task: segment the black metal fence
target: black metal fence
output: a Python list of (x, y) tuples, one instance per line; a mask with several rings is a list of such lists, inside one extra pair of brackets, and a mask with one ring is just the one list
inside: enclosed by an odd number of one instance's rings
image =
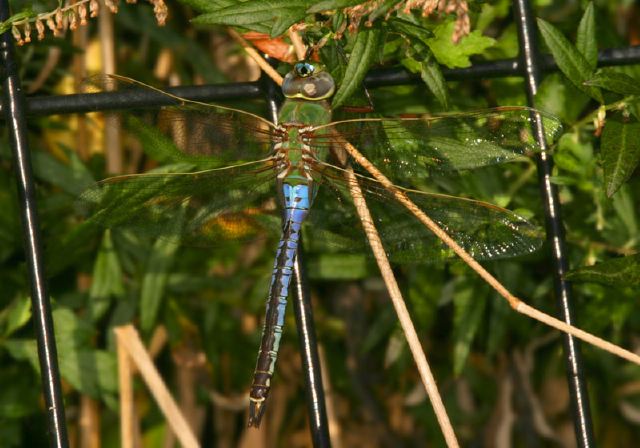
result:
[[(34, 183), (26, 134), (26, 116), (32, 114), (79, 113), (168, 104), (166, 96), (147, 91), (137, 92), (133, 101), (130, 91), (45, 97), (25, 99), (19, 84), (11, 34), (7, 32), (1, 36), (0, 53), (3, 94), (1, 108), (7, 124), (17, 180), (26, 255), (31, 283), (31, 294), (43, 388), (49, 424), (50, 446), (58, 448), (68, 447), (68, 442), (50, 305), (43, 265), (37, 209), (34, 197)], [(520, 52), (519, 58), (481, 63), (462, 69), (444, 69), (446, 80), (515, 76), (524, 77), (529, 106), (535, 107), (534, 99), (543, 72), (558, 70), (551, 56), (538, 54), (534, 21), (529, 0), (514, 0), (514, 16), (518, 29)], [(313, 443), (317, 447), (329, 447), (329, 437), (313, 322), (300, 256), (296, 264), (295, 301), (294, 306), (302, 350)], [(539, 184), (544, 205), (547, 236), (552, 248), (551, 257), (558, 314), (566, 323), (573, 324), (572, 291), (564, 276), (568, 269), (562, 220), (557, 188), (550, 180), (553, 162), (549, 154), (543, 151), (538, 160)], [(578, 342), (573, 336), (564, 335), (564, 350), (576, 438), (580, 448), (595, 446), (587, 391)], [(276, 110), (274, 87), (268, 80), (254, 83), (238, 83), (223, 85), (170, 88), (170, 92), (189, 99), (205, 101), (266, 97), (272, 112)], [(368, 87), (395, 85), (420, 82), (418, 78), (400, 69), (373, 70), (364, 81)], [(602, 50), (598, 56), (598, 67), (640, 63), (640, 46)], [(10, 17), (8, 0), (0, 0), (0, 22)], [(542, 136), (538, 141), (544, 149), (545, 142)], [(538, 128), (536, 135), (543, 135)]]

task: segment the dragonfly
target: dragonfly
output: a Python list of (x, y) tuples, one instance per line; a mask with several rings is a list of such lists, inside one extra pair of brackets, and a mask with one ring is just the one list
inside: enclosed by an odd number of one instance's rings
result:
[(267, 299), (262, 337), (249, 394), (249, 426), (259, 426), (265, 411), (284, 325), (285, 312), (296, 256), (305, 225), (313, 243), (325, 242), (331, 250), (362, 250), (367, 245), (350, 196), (350, 182), (358, 183), (389, 257), (394, 262), (435, 262), (452, 256), (452, 252), (395, 200), (389, 188), (360, 171), (348, 171), (358, 164), (344, 151), (343, 141), (354, 145), (421, 209), (478, 261), (529, 254), (539, 247), (543, 238), (537, 227), (514, 212), (486, 202), (403, 187), (427, 179), (435, 173), (454, 173), (518, 159), (542, 150), (532, 132), (532, 120), (543, 118), (545, 143), (552, 144), (561, 132), (561, 123), (554, 117), (526, 107), (504, 107), (473, 112), (405, 117), (371, 117), (332, 121), (330, 99), (336, 88), (334, 80), (321, 64), (304, 61), (295, 64), (282, 83), (284, 100), (275, 123), (251, 112), (184, 99), (156, 90), (177, 100), (177, 105), (161, 108), (158, 119), (183, 148), (175, 153), (173, 170), (112, 177), (99, 182), (83, 193), (80, 200), (92, 220), (106, 227), (132, 227), (147, 235), (176, 239), (185, 244), (216, 246), (222, 238), (246, 241), (272, 231), (280, 232)]

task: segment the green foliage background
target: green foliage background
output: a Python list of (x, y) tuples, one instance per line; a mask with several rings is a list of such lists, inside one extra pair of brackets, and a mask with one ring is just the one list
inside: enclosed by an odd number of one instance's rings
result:
[[(222, 241), (215, 251), (181, 248), (123, 231), (106, 231), (85, 224), (73, 206), (76, 197), (95, 180), (106, 177), (102, 154), (83, 160), (64, 134), (75, 132), (63, 117), (31, 117), (30, 136), (50, 285), (69, 428), (77, 433), (81, 399), (88, 396), (100, 402), (102, 446), (119, 446), (117, 376), (113, 327), (133, 321), (147, 341), (160, 325), (167, 329), (169, 342), (156, 361), (164, 377), (175, 392), (181, 366), (179, 354), (205, 354), (190, 384), (207, 418), (205, 446), (233, 446), (244, 431), (244, 412), (214, 409), (212, 393), (234, 396), (247, 391), (259, 342), (261, 317), (272, 264), (273, 243), (247, 249)], [(536, 107), (561, 118), (566, 130), (556, 146), (554, 182), (560, 187), (579, 327), (629, 348), (637, 348), (640, 326), (638, 295), (638, 180), (634, 173), (640, 158), (640, 65), (597, 69), (597, 49), (627, 46), (638, 25), (629, 1), (535, 2), (541, 46), (554, 57), (561, 71), (544, 75)], [(280, 35), (293, 23), (305, 21), (307, 37), (315, 43), (328, 36), (321, 58), (340, 82), (333, 106), (362, 102), (361, 82), (369, 67), (401, 65), (420, 76), (423, 83), (371, 91), (377, 111), (389, 115), (526, 104), (523, 81), (516, 77), (445, 82), (440, 67), (468, 67), (472, 62), (516, 57), (519, 48), (509, 1), (470, 3), (472, 32), (455, 45), (451, 40), (456, 17), (390, 13), (394, 4), (381, 2), (370, 22), (334, 41), (335, 32), (347, 18), (341, 11), (356, 1), (222, 0), (211, 2), (189, 0), (169, 3), (170, 18), (166, 28), (157, 28), (149, 5), (123, 5), (115, 20), (118, 73), (154, 84), (153, 65), (162, 51), (170, 51), (173, 71), (183, 83), (226, 81), (220, 63), (241, 53), (236, 47), (212, 58), (211, 36), (225, 36), (223, 25)], [(402, 265), (396, 270), (458, 435), (465, 445), (492, 446), (497, 427), (506, 421), (505, 401), (516, 420), (511, 430), (513, 446), (557, 446), (571, 440), (572, 422), (567, 398), (560, 336), (516, 314), (460, 262), (453, 260), (444, 266)], [(322, 344), (338, 422), (345, 446), (444, 446), (375, 266), (360, 254), (342, 256), (309, 248), (307, 253), (319, 338)], [(0, 436), (1, 446), (46, 446), (46, 429), (30, 310), (29, 294), (9, 151), (5, 137), (0, 142), (0, 316)], [(583, 347), (597, 441), (600, 446), (632, 446), (640, 437), (638, 418), (640, 369), (591, 347)], [(431, 188), (497, 203), (540, 223), (544, 222), (533, 161), (458, 178), (440, 179)], [(267, 412), (281, 416), (269, 440), (273, 446), (308, 446), (305, 405), (293, 316), (289, 313), (282, 352), (274, 382), (276, 389)], [(534, 255), (485, 264), (514, 294), (552, 314), (554, 305), (548, 246)], [(48, 38), (18, 49), (24, 86), (30, 87), (51, 51), (60, 51), (60, 60), (37, 94), (53, 94), (72, 70), (70, 59), (79, 50), (70, 39)], [(141, 384), (137, 394), (144, 446), (161, 446), (167, 426)], [(138, 124), (136, 135), (147, 158), (137, 168), (151, 168), (159, 153), (153, 131)], [(14, 12), (45, 11), (54, 6), (13, 1)], [(264, 114), (261, 101), (245, 101), (233, 105)], [(550, 429), (545, 433), (533, 416), (543, 417)]]

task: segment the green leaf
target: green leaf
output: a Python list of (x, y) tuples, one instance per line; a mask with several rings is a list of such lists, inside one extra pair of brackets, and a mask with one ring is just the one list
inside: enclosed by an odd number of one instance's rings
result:
[(382, 40), (382, 33), (380, 29), (375, 28), (361, 30), (356, 37), (353, 49), (350, 55), (349, 59), (343, 80), (332, 101), (332, 106), (336, 108), (344, 104), (347, 99), (359, 88), (377, 53)]
[(317, 260), (312, 263), (310, 271), (312, 278), (338, 280), (354, 280), (366, 278), (370, 275), (366, 258), (363, 254), (331, 254), (327, 253), (319, 256)]
[(387, 23), (390, 27), (393, 30), (404, 36), (416, 39), (426, 44), (428, 40), (434, 37), (434, 33), (422, 26), (418, 25), (406, 20), (395, 17), (392, 17)]
[(592, 266), (583, 267), (573, 270), (566, 274), (566, 278), (572, 281), (601, 283), (601, 284), (618, 287), (636, 287), (640, 286), (640, 254), (613, 259), (602, 262)]
[(473, 55), (480, 54), (490, 47), (494, 45), (496, 41), (489, 37), (484, 36), (478, 31), (474, 31), (461, 39), (457, 44), (452, 41), (455, 24), (452, 20), (443, 24), (437, 26), (434, 30), (435, 37), (428, 40), (428, 44), (438, 62), (450, 68), (462, 67), (467, 67), (471, 65), (469, 57)]
[(16, 299), (6, 308), (0, 313), (0, 328), (2, 328), (2, 336), (7, 337), (25, 325), (29, 320), (31, 316), (31, 302), (29, 296), (24, 296)]
[(203, 0), (180, 0), (180, 3), (187, 5), (199, 12), (207, 12), (234, 4), (232, 0), (219, 1)]
[(615, 119), (608, 119), (603, 130), (601, 142), (601, 148), (605, 183), (607, 196), (611, 197), (630, 177), (640, 161), (640, 123), (636, 122), (624, 123)]
[(32, 154), (32, 159), (34, 171), (38, 177), (60, 188), (65, 192), (73, 196), (77, 196), (88, 187), (94, 183), (95, 181), (92, 175), (74, 151), (65, 151), (69, 158), (69, 163), (63, 163), (54, 157), (49, 153), (44, 151), (34, 151)]
[(290, 26), (304, 18), (307, 10), (314, 3), (309, 0), (251, 0), (245, 2), (222, 8), (199, 16), (193, 19), (193, 22), (199, 24), (218, 24), (238, 26), (244, 26), (254, 24), (271, 24), (271, 36), (278, 36), (285, 32)]
[(592, 70), (596, 70), (598, 56), (596, 36), (595, 16), (593, 2), (589, 2), (582, 17), (578, 27), (576, 39), (576, 46), (578, 50), (586, 60)]
[(427, 58), (425, 61), (419, 62), (411, 58), (404, 58), (401, 62), (403, 66), (413, 73), (419, 72), (422, 79), (441, 105), (447, 110), (449, 106), (449, 93), (447, 87), (446, 82), (438, 64), (433, 58)]
[(582, 54), (565, 38), (563, 34), (552, 25), (542, 19), (538, 19), (538, 26), (545, 42), (551, 51), (555, 60), (563, 74), (579, 89), (596, 100), (602, 103), (603, 101), (602, 95), (599, 89), (584, 85), (585, 81), (589, 79), (593, 76), (594, 70)]
[(600, 70), (593, 77), (584, 83), (589, 86), (599, 87), (609, 91), (623, 95), (640, 95), (640, 81), (639, 81), (624, 73), (612, 71), (613, 70)]
[(175, 254), (179, 246), (178, 242), (172, 240), (159, 238), (154, 244), (152, 251), (149, 256), (141, 288), (140, 311), (141, 329), (146, 332), (152, 330), (155, 324), (163, 295)]
[(362, 0), (322, 0), (314, 4), (306, 11), (309, 13), (316, 13), (324, 11), (336, 9), (340, 9), (356, 5), (362, 3)]
[(29, 9), (15, 14), (7, 19), (6, 21), (0, 22), (0, 34), (4, 33), (10, 30), (15, 22), (35, 16), (35, 13)]
[[(54, 326), (58, 352), (59, 365), (62, 377), (77, 389), (87, 394), (97, 398), (106, 394), (111, 394), (117, 391), (117, 380), (115, 356), (111, 353), (100, 350), (94, 350), (90, 345), (93, 331), (87, 322), (80, 319), (70, 310), (65, 308), (59, 308), (53, 311)], [(39, 366), (36, 343), (32, 340), (18, 339), (5, 341), (4, 346), (15, 359), (28, 360), (35, 370), (39, 370)]]
[(487, 301), (485, 290), (483, 289), (479, 291), (469, 285), (465, 285), (465, 288), (457, 292), (454, 298), (454, 372), (457, 376), (462, 372), (470, 351), (471, 345), (479, 328)]
[(111, 233), (108, 229), (104, 234), (101, 246), (99, 250), (94, 264), (92, 284), (89, 294), (90, 300), (89, 302), (90, 314), (94, 321), (102, 316), (108, 307), (112, 297), (122, 297), (125, 293), (121, 266), (117, 254), (114, 249), (111, 237)]

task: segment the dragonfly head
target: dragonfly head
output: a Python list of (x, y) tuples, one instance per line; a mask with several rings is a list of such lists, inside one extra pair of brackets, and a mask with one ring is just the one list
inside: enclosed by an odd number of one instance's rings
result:
[(283, 94), (288, 98), (295, 98), (313, 101), (323, 100), (332, 96), (335, 91), (335, 83), (331, 75), (325, 71), (323, 65), (303, 61), (295, 64), (293, 70), (287, 74), (283, 82), (282, 87)]

